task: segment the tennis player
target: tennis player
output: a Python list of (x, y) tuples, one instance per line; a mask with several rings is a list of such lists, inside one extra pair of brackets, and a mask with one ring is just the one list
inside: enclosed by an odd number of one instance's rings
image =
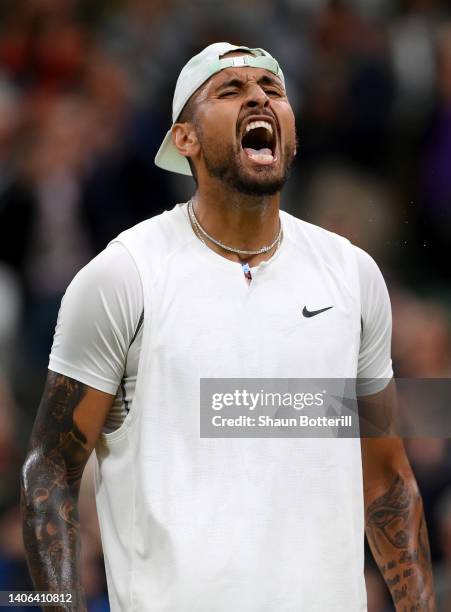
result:
[(77, 605), (64, 604), (58, 609), (87, 610), (80, 577), (80, 529), (77, 511), (79, 486), (85, 464), (94, 448), (96, 456), (96, 495), (112, 612), (354, 612), (366, 610), (364, 572), (364, 531), (398, 611), (435, 610), (428, 539), (421, 498), (399, 437), (206, 438), (199, 436), (200, 379), (237, 378), (356, 378), (359, 403), (385, 413), (395, 409), (390, 353), (391, 319), (389, 299), (383, 278), (373, 260), (347, 240), (279, 210), (280, 195), (296, 152), (295, 122), (279, 63), (266, 51), (217, 42), (190, 59), (179, 75), (173, 101), (173, 123), (155, 159), (165, 170), (194, 176), (196, 187), (193, 199), (124, 232), (74, 278), (62, 301), (50, 360), (48, 378), (22, 471), (23, 535), (35, 589), (76, 593)]

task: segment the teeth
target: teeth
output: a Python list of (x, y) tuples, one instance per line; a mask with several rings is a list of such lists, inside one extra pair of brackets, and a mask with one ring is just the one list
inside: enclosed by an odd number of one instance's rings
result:
[(272, 135), (273, 135), (273, 131), (272, 126), (269, 122), (263, 121), (253, 121), (246, 126), (245, 134), (246, 132), (246, 134), (253, 129), (259, 128), (263, 128), (267, 129), (270, 133)]

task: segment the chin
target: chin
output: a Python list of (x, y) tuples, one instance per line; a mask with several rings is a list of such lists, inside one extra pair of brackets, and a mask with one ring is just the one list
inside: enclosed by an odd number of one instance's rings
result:
[(228, 186), (245, 195), (258, 197), (265, 196), (271, 196), (280, 192), (288, 179), (289, 172), (294, 155), (290, 154), (287, 149), (282, 160), (278, 162), (277, 166), (261, 166), (250, 169), (247, 165), (244, 165), (240, 156), (240, 152), (230, 151), (220, 160), (215, 160), (205, 156), (206, 165), (210, 175), (215, 177)]
[(288, 167), (280, 169), (262, 167), (253, 171), (244, 170), (243, 166), (239, 166), (236, 172), (229, 176), (228, 184), (245, 195), (268, 196), (274, 195), (280, 192), (288, 179), (289, 169)]
[(235, 189), (246, 195), (265, 196), (269, 196), (274, 195), (280, 192), (285, 184), (286, 180), (285, 177), (272, 177), (264, 178), (245, 176), (237, 177), (237, 180), (230, 183)]

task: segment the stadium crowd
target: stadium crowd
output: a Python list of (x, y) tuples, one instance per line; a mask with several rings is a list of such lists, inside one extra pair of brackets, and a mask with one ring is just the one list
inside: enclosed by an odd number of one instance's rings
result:
[[(60, 300), (73, 275), (122, 230), (187, 198), (192, 188), (192, 180), (156, 169), (152, 159), (170, 123), (173, 86), (180, 69), (189, 57), (209, 43), (222, 40), (267, 48), (279, 61), (285, 73), (289, 96), (296, 114), (300, 147), (283, 199), (286, 210), (349, 238), (375, 258), (387, 280), (393, 307), (393, 357), (396, 376), (407, 378), (451, 378), (451, 269), (448, 250), (451, 238), (451, 2), (444, 0), (198, 0), (3, 0), (0, 4), (0, 324), (0, 590), (31, 589), (23, 550), (19, 513), (19, 471), (42, 389)], [(405, 442), (423, 496), (430, 534), (439, 612), (451, 612), (451, 446), (448, 438), (422, 438), (421, 433)], [(91, 462), (84, 477), (81, 510), (84, 582), (91, 612), (108, 610), (101, 546), (92, 488)], [(369, 554), (366, 571), (369, 612), (387, 612), (392, 609), (382, 580)]]

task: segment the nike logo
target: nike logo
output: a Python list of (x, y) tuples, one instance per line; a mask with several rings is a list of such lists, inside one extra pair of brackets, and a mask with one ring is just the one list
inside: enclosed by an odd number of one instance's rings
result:
[(333, 306), (325, 307), (325, 308), (313, 311), (310, 311), (304, 306), (302, 313), (304, 317), (310, 318), (326, 311), (332, 308), (333, 308)]

